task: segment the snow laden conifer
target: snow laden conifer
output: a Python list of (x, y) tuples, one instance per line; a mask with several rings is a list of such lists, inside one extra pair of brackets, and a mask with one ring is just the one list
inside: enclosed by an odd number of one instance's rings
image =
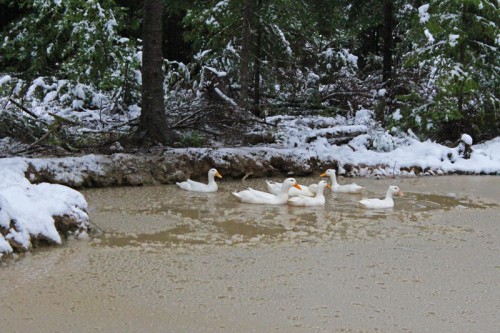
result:
[(407, 60), (410, 65), (418, 66), (421, 89), (411, 92), (420, 105), (412, 110), (411, 115), (414, 119), (425, 119), (425, 126), (441, 136), (445, 135), (454, 141), (463, 131), (480, 136), (479, 127), (484, 131), (496, 131), (498, 136), (499, 121), (497, 113), (500, 100), (499, 90), (500, 84), (500, 61), (499, 52), (500, 42), (498, 25), (500, 21), (500, 10), (496, 1), (490, 0), (468, 0), (464, 1), (448, 0), (432, 0), (414, 9), (414, 30), (409, 32), (409, 37), (413, 39), (413, 49)]
[[(309, 104), (321, 103), (320, 90), (322, 80), (353, 75), (349, 70), (339, 75), (333, 72), (341, 69), (355, 67), (355, 57), (346, 49), (323, 34), (332, 30), (328, 27), (319, 27), (315, 16), (311, 12), (314, 7), (311, 3), (294, 0), (264, 1), (223, 1), (196, 1), (194, 6), (188, 12), (184, 20), (187, 30), (187, 39), (192, 42), (195, 53), (196, 68), (201, 70), (191, 76), (198, 91), (209, 85), (218, 84), (208, 78), (216, 75), (216, 79), (223, 76), (224, 86), (229, 87), (227, 94), (235, 97), (245, 89), (243, 81), (249, 80), (249, 97), (253, 106), (259, 105), (261, 96), (288, 103), (300, 101)], [(245, 20), (249, 21), (248, 34), (243, 33)], [(249, 73), (242, 71), (242, 67), (248, 67)], [(251, 15), (245, 17), (249, 6)], [(255, 112), (262, 116), (262, 112)]]
[[(134, 41), (121, 37), (119, 33), (122, 11), (112, 0), (22, 0), (11, 3), (27, 13), (18, 20), (10, 23), (2, 32), (0, 47), (0, 65), (9, 72), (20, 75), (27, 83), (38, 77), (49, 77), (46, 81), (68, 80), (76, 85), (84, 85), (108, 92), (118, 100), (117, 96), (130, 100), (137, 94), (140, 60)], [(61, 96), (68, 91), (60, 90)], [(55, 97), (52, 89), (50, 99)]]

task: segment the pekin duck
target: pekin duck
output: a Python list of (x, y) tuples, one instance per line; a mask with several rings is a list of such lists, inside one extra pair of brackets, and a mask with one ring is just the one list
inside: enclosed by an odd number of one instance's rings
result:
[[(299, 184), (302, 190), (298, 190), (297, 188), (293, 187), (292, 186), (289, 190), (289, 195), (292, 196), (303, 196), (314, 197), (316, 193), (316, 190), (317, 184), (313, 184), (309, 186), (301, 185)], [(282, 183), (271, 181), (266, 180), (266, 185), (269, 192), (276, 195), (280, 192), (282, 185)]]
[(214, 178), (216, 176), (222, 178), (218, 171), (214, 167), (208, 171), (208, 184), (198, 182), (188, 179), (183, 182), (177, 182), (176, 184), (182, 189), (187, 191), (200, 192), (215, 192), (218, 190), (218, 186)]
[(363, 199), (358, 201), (359, 205), (363, 208), (370, 209), (381, 209), (390, 208), (394, 207), (394, 203), (393, 199), (393, 195), (404, 196), (404, 193), (400, 190), (398, 186), (389, 186), (386, 195), (385, 199), (377, 199), (379, 198), (371, 199)]
[(325, 180), (321, 180), (317, 185), (317, 189), (316, 193), (314, 197), (302, 196), (296, 196), (289, 199), (288, 202), (290, 205), (297, 206), (320, 206), (325, 205), (324, 188), (331, 188), (329, 184)]
[(329, 169), (325, 171), (327, 172), (321, 174), (320, 177), (330, 177), (332, 183), (331, 188), (332, 192), (353, 193), (361, 193), (364, 189), (365, 188), (354, 183), (350, 184), (341, 185), (337, 183), (336, 176), (336, 171), (333, 169)]
[(274, 194), (261, 191), (255, 190), (251, 188), (238, 192), (233, 192), (232, 194), (237, 197), (240, 201), (245, 203), (262, 204), (277, 205), (286, 204), (289, 197), (289, 188), (294, 187), (301, 190), (301, 187), (299, 186), (294, 178), (289, 178), (284, 181), (278, 194)]

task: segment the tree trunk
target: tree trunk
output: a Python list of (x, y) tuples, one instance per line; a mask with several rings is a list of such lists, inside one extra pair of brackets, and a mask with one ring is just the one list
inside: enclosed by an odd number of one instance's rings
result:
[(163, 61), (162, 50), (162, 20), (163, 6), (161, 0), (144, 0), (143, 15), (143, 45), (142, 68), (142, 110), (139, 124), (141, 132), (145, 134), (145, 137), (155, 143), (169, 144), (172, 140), (172, 135), (167, 126), (165, 111), (163, 84), (164, 76), (162, 66)]
[[(383, 76), (382, 80), (384, 85), (386, 89), (386, 93), (385, 98), (387, 102), (387, 106), (390, 108), (392, 96), (392, 67), (393, 45), (393, 0), (384, 0), (384, 17), (383, 40)], [(377, 116), (377, 120), (383, 123), (385, 119), (385, 108), (380, 108), (379, 113)]]
[(240, 103), (242, 107), (246, 109), (248, 106), (248, 100), (250, 81), (250, 71), (249, 67), (251, 54), (251, 36), (252, 4), (252, 0), (243, 0), (243, 26), (241, 40), (241, 45), (240, 76), (240, 83), (241, 87), (240, 94)]
[(383, 51), (383, 82), (387, 84), (391, 81), (392, 77), (392, 51), (393, 45), (392, 41), (393, 29), (393, 0), (384, 0), (384, 23), (383, 38), (384, 42)]
[[(256, 46), (254, 62), (254, 79), (253, 84), (254, 96), (254, 100), (253, 113), (258, 117), (262, 116), (260, 107), (261, 107), (260, 81), (261, 58), (262, 56), (262, 26), (259, 21), (256, 28), (257, 30), (256, 42)], [(257, 11), (260, 12), (262, 4), (262, 0), (257, 0)]]

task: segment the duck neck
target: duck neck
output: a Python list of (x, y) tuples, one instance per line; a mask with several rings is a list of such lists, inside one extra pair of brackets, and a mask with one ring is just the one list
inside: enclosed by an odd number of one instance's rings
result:
[(332, 176), (331, 174), (331, 178), (330, 176), (332, 183), (332, 185), (336, 186), (340, 185), (337, 183), (336, 176), (334, 173)]
[(283, 195), (287, 196), (289, 195), (289, 191), (292, 186), (290, 186), (282, 185), (280, 192), (279, 191), (278, 196), (283, 196)]
[(211, 184), (215, 183), (214, 175), (208, 175), (208, 183)]
[(287, 201), (289, 199), (289, 195), (288, 191), (286, 192), (280, 191), (280, 192), (276, 194), (276, 196), (278, 199), (279, 200)]
[(393, 193), (390, 188), (389, 190), (388, 188), (386, 195), (386, 199), (388, 200), (392, 200), (393, 198)]

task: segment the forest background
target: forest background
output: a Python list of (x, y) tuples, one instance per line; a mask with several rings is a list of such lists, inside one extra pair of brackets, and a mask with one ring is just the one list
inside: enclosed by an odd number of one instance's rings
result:
[[(219, 138), (230, 133), (234, 142), (241, 130), (248, 131), (255, 124), (265, 124), (265, 116), (316, 114), (329, 117), (352, 117), (361, 109), (371, 109), (379, 126), (393, 133), (410, 131), (423, 140), (429, 138), (442, 143), (455, 140), (467, 132), (478, 142), (500, 136), (500, 61), (499, 2), (494, 0), (275, 0), (170, 1), (90, 0), (0, 0), (0, 134), (31, 144), (42, 139), (68, 147), (97, 146), (115, 141), (140, 143), (155, 142), (185, 146), (199, 146), (208, 143), (207, 138)], [(65, 131), (66, 124), (80, 124), (80, 130)]]

